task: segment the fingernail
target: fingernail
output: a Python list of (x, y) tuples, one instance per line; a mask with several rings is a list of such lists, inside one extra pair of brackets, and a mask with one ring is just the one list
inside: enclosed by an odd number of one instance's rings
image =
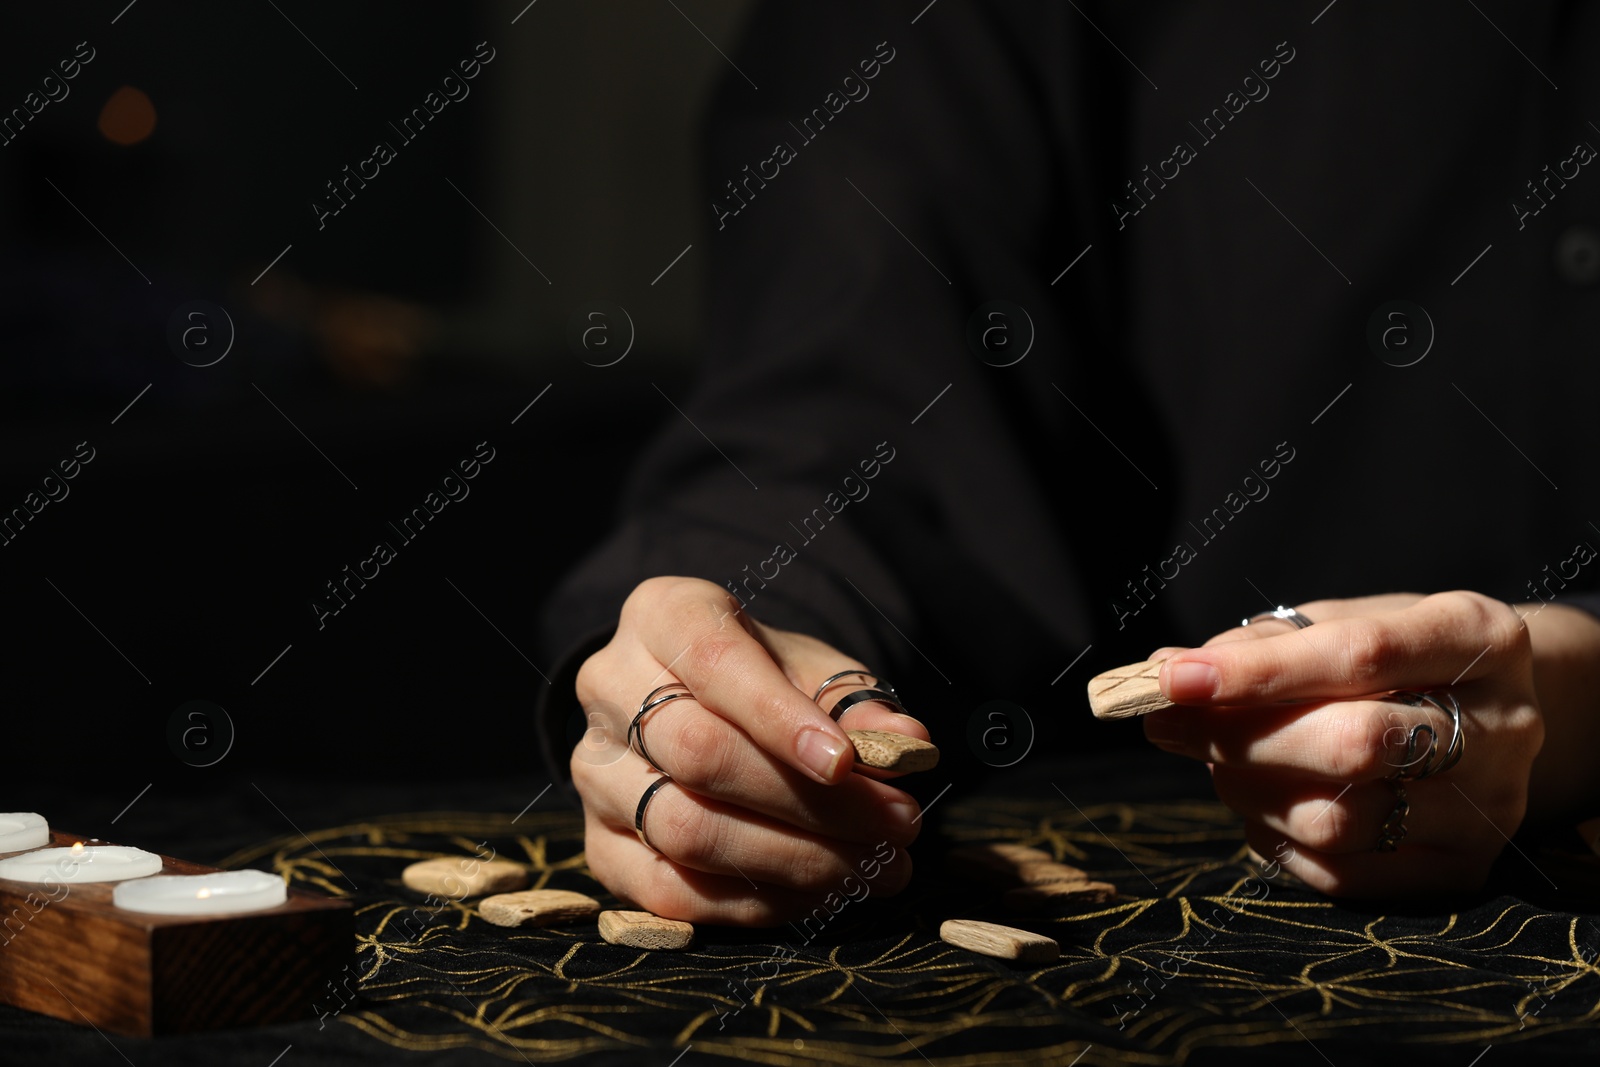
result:
[(1174, 664), (1169, 663), (1164, 669), (1167, 697), (1175, 703), (1204, 702), (1212, 698), (1220, 683), (1220, 674), (1214, 666), (1201, 662), (1183, 662)]
[(824, 781), (832, 782), (836, 776), (838, 767), (848, 748), (846, 744), (821, 730), (806, 730), (800, 738), (796, 749), (801, 763)]
[(1150, 714), (1144, 717), (1143, 727), (1147, 739), (1158, 746), (1171, 751), (1183, 752), (1187, 750), (1190, 744), (1192, 723), (1189, 715), (1183, 712), (1163, 711)]

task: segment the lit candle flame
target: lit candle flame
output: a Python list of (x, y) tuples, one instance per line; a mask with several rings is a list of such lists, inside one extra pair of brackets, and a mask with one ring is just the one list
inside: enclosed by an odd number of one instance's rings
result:
[(85, 845), (81, 841), (74, 844), (71, 849), (74, 856), (78, 856), (83, 854), (85, 850)]
[(201, 900), (210, 898), (212, 894), (211, 889), (207, 887), (203, 887), (197, 891), (196, 898)]

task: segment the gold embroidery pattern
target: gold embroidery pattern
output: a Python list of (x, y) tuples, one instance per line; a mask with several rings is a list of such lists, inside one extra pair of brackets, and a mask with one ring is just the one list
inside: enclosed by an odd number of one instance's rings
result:
[[(359, 993), (331, 1017), (391, 1046), (416, 1051), (473, 1048), (512, 1062), (559, 1063), (592, 1054), (681, 1050), (741, 1063), (858, 1065), (905, 1057), (937, 1067), (1015, 1067), (1016, 1063), (1179, 1065), (1201, 1050), (1291, 1051), (1303, 1043), (1370, 1041), (1414, 1048), (1460, 1046), (1468, 1063), (1475, 1048), (1541, 1038), (1576, 1051), (1600, 1021), (1600, 922), (1590, 914), (1545, 909), (1511, 896), (1488, 897), (1459, 912), (1386, 915), (1357, 910), (1253, 872), (1235, 815), (1214, 801), (1069, 806), (1043, 801), (948, 801), (945, 830), (956, 842), (1003, 841), (1036, 846), (1119, 886), (1123, 899), (1081, 912), (1021, 918), (999, 908), (998, 893), (941, 876), (934, 850), (918, 848), (919, 875), (910, 891), (893, 901), (850, 903), (808, 944), (794, 927), (762, 931), (703, 928), (689, 952), (655, 953), (604, 944), (592, 923), (509, 931), (484, 924), (470, 903), (428, 907), (399, 883), (404, 865), (424, 858), (494, 854), (530, 866), (534, 887), (577, 889), (616, 907), (583, 865), (581, 818), (566, 812), (511, 816), (455, 813), (398, 816), (278, 838), (234, 855), (223, 866), (265, 866), (302, 885), (357, 901)], [(1047, 932), (1061, 943), (1061, 958), (1046, 965), (1011, 966), (939, 942), (937, 924), (945, 917), (986, 918)]]

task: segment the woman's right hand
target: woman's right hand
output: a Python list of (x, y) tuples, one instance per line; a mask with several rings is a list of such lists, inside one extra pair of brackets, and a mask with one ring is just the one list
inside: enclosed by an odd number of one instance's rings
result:
[[(730, 593), (705, 580), (662, 576), (645, 581), (627, 598), (613, 640), (582, 664), (575, 687), (590, 727), (571, 756), (571, 771), (585, 810), (587, 860), (591, 871), (613, 894), (665, 918), (735, 925), (774, 925), (810, 912), (830, 893), (843, 897), (898, 893), (910, 879), (911, 864), (905, 850), (920, 828), (920, 807), (881, 772), (853, 773), (853, 750), (844, 730), (885, 730), (929, 740), (923, 724), (878, 702), (856, 703), (836, 724), (811, 696), (827, 677), (864, 664), (807, 635), (773, 629), (751, 618)], [(642, 721), (650, 764), (628, 747), (627, 730), (647, 693), (675, 681), (687, 686), (692, 696), (660, 704)], [(640, 797), (663, 771), (673, 779), (652, 797), (643, 824), (653, 850), (635, 833), (634, 816)], [(847, 678), (822, 696), (824, 707), (868, 682)]]

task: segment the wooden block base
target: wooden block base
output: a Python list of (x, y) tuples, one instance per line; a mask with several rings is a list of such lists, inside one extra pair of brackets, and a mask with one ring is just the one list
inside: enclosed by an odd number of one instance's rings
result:
[[(209, 916), (172, 916), (137, 913), (117, 908), (111, 900), (115, 883), (44, 885), (0, 879), (0, 1002), (120, 1034), (140, 1037), (288, 1021), (314, 1016), (313, 1002), (351, 959), (355, 948), (353, 910), (347, 902), (291, 887), (285, 905), (253, 913)], [(214, 873), (216, 869), (164, 856), (163, 874), (186, 875)], [(69, 847), (86, 838), (54, 831), (51, 847)]]

